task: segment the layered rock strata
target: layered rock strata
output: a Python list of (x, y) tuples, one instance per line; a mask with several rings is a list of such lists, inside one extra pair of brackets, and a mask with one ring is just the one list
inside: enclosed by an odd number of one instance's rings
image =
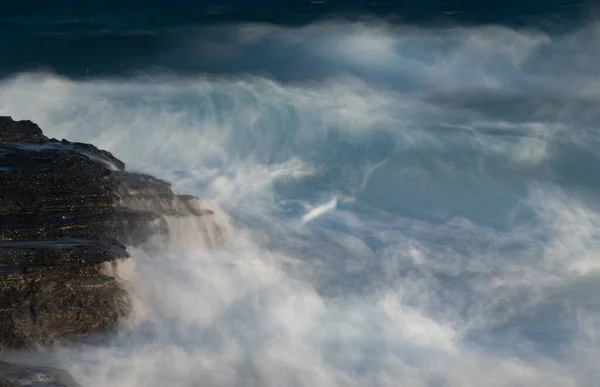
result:
[(0, 117), (0, 348), (24, 348), (51, 343), (60, 338), (104, 331), (114, 328), (129, 311), (127, 295), (114, 278), (105, 274), (105, 265), (129, 258), (125, 245), (139, 245), (154, 236), (166, 236), (168, 232), (167, 220), (176, 217), (200, 217), (212, 214), (197, 197), (175, 195), (168, 183), (150, 176), (126, 172), (124, 163), (111, 154), (92, 145), (46, 138), (39, 127), (30, 121), (15, 121), (8, 117)]

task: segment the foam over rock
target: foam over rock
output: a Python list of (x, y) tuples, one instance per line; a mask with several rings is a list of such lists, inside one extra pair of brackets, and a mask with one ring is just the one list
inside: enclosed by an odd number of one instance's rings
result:
[(168, 183), (151, 176), (127, 172), (123, 163), (112, 155), (91, 145), (47, 138), (38, 126), (30, 121), (15, 121), (8, 117), (0, 118), (0, 350), (30, 348), (54, 343), (60, 340), (113, 329), (131, 313), (131, 302), (124, 285), (107, 268), (129, 258), (125, 245), (138, 246), (157, 240), (169, 242), (170, 228), (187, 228), (190, 238), (205, 246), (223, 242), (226, 230), (226, 220), (214, 222), (215, 212), (204, 200), (192, 196), (175, 194)]

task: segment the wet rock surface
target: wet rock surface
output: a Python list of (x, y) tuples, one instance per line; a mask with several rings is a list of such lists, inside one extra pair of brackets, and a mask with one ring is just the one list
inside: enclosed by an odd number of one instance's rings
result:
[(35, 367), (13, 364), (0, 361), (0, 387), (15, 387), (26, 386), (49, 387), (81, 387), (69, 374), (64, 371), (47, 367)]
[[(10, 348), (28, 348), (52, 343), (61, 338), (105, 331), (115, 327), (128, 312), (127, 296), (115, 279), (104, 274), (106, 265), (129, 257), (124, 245), (140, 245), (155, 236), (165, 236), (168, 231), (168, 218), (185, 216), (202, 217), (213, 213), (203, 206), (202, 200), (192, 196), (180, 196), (173, 193), (170, 184), (151, 176), (126, 172), (123, 163), (112, 155), (91, 145), (47, 138), (39, 127), (30, 121), (15, 121), (8, 117), (0, 117), (0, 350)], [(19, 385), (9, 378), (3, 385)], [(0, 366), (0, 381), (4, 369)]]

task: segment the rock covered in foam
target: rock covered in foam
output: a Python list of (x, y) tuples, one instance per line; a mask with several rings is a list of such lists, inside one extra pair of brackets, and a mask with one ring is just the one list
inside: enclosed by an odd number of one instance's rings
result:
[(52, 343), (60, 338), (104, 331), (115, 327), (129, 311), (127, 296), (114, 278), (105, 275), (106, 264), (129, 258), (124, 246), (144, 244), (150, 237), (168, 234), (169, 221), (174, 217), (204, 217), (214, 214), (196, 197), (175, 195), (168, 183), (150, 176), (125, 172), (125, 165), (111, 154), (92, 145), (46, 138), (38, 126), (30, 121), (15, 121), (8, 117), (0, 118), (0, 348), (20, 348)]

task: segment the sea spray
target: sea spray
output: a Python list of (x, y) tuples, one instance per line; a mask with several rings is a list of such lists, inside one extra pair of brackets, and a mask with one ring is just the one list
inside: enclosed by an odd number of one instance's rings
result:
[[(97, 345), (59, 348), (54, 355), (85, 386), (382, 386), (596, 386), (598, 378), (598, 264), (600, 212), (598, 160), (598, 24), (555, 35), (498, 26), (433, 28), (335, 21), (295, 28), (260, 25), (252, 35), (244, 34), (248, 25), (218, 26), (219, 46), (202, 39), (202, 27), (194, 37), (179, 35), (177, 59), (200, 66), (203, 60), (229, 64), (230, 75), (148, 74), (136, 77), (71, 80), (46, 73), (23, 73), (1, 81), (0, 112), (36, 120), (53, 136), (91, 142), (116, 154), (132, 168), (173, 182), (176, 191), (192, 193), (216, 205), (192, 223), (166, 214), (157, 225), (169, 235), (141, 248), (130, 247), (133, 266), (122, 274), (144, 309), (138, 321)], [(182, 212), (183, 203), (162, 206)], [(212, 46), (216, 55), (199, 55)]]

